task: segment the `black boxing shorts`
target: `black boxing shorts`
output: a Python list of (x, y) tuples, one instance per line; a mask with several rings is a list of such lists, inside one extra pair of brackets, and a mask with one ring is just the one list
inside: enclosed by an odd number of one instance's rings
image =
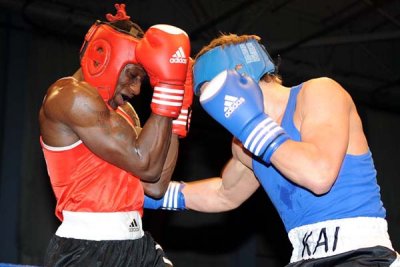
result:
[(127, 267), (150, 266), (159, 267), (174, 266), (166, 256), (160, 245), (156, 243), (149, 233), (145, 232), (143, 237), (133, 240), (106, 240), (102, 241), (86, 240), (62, 237), (55, 235), (51, 239), (47, 249), (43, 266), (50, 267), (81, 266), (90, 267), (94, 266), (115, 267), (120, 266)]

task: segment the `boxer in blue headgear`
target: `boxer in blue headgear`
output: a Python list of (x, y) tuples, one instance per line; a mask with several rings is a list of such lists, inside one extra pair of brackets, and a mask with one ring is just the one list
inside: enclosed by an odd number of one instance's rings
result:
[[(182, 183), (172, 180), (164, 197), (160, 199), (145, 198), (144, 207), (154, 209), (183, 210), (187, 209), (205, 212), (224, 212), (238, 207), (261, 187), (265, 190), (282, 220), (293, 248), (288, 267), (335, 266), (400, 266), (400, 256), (394, 249), (389, 236), (385, 208), (382, 202), (373, 159), (356, 106), (347, 91), (336, 81), (327, 77), (319, 77), (307, 80), (291, 87), (284, 86), (266, 52), (253, 36), (228, 34), (220, 36), (203, 48), (195, 58), (194, 69), (195, 93), (200, 96), (199, 102), (208, 114), (233, 134), (231, 150), (232, 156), (224, 166), (220, 176)], [(204, 129), (211, 136), (215, 129)]]
[(258, 82), (264, 74), (274, 74), (276, 70), (275, 66), (270, 56), (262, 44), (259, 43), (260, 38), (255, 35), (245, 35), (240, 38), (244, 38), (242, 43), (232, 44), (227, 45), (221, 44), (208, 51), (200, 51), (195, 61), (195, 64), (193, 68), (194, 80), (194, 86), (193, 88), (196, 95), (200, 94), (200, 88), (203, 83), (211, 80), (221, 72), (228, 69), (234, 69), (240, 73), (248, 75), (254, 80)]

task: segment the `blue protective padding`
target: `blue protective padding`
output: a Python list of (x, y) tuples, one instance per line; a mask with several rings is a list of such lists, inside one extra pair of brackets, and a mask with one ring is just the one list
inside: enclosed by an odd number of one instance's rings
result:
[(251, 39), (243, 43), (228, 45), (223, 47), (219, 46), (214, 48), (196, 59), (193, 69), (194, 89), (194, 94), (199, 95), (199, 91), (202, 84), (213, 79), (216, 75), (225, 70), (234, 69), (238, 71), (239, 73), (249, 75), (254, 81), (258, 82), (265, 73), (275, 73), (275, 66), (265, 48), (255, 39)]
[(270, 158), (277, 148), (284, 142), (290, 138), (281, 127), (264, 112), (263, 97), (261, 90), (257, 83), (251, 77), (241, 74), (234, 70), (230, 69), (222, 72), (212, 79), (200, 96), (200, 103), (206, 112), (236, 137), (244, 146), (248, 150), (255, 155), (263, 158), (268, 163), (270, 163)]
[(248, 136), (252, 130), (251, 127), (247, 128), (246, 126), (255, 123), (251, 121), (259, 122), (262, 118), (255, 120), (255, 118), (262, 114), (267, 115), (263, 113), (263, 98), (261, 90), (256, 82), (249, 77), (244, 76), (233, 70), (228, 70), (222, 72), (211, 81), (200, 97), (200, 103), (206, 112), (236, 137), (240, 140), (241, 137)]

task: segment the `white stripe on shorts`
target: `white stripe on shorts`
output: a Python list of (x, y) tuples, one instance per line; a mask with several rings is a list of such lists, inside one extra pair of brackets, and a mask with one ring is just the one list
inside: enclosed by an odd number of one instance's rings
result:
[(97, 241), (104, 240), (132, 240), (141, 238), (144, 234), (141, 217), (138, 211), (120, 212), (74, 212), (63, 210), (63, 221), (56, 232), (56, 235), (62, 237)]

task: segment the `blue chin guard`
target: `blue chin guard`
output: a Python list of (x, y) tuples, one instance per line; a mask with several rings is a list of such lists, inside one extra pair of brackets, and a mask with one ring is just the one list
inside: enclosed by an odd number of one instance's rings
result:
[(275, 72), (275, 66), (264, 46), (260, 45), (256, 39), (251, 39), (243, 43), (227, 45), (223, 47), (221, 46), (216, 47), (199, 57), (196, 61), (193, 68), (193, 73), (194, 85), (193, 89), (195, 94), (199, 95), (201, 86), (202, 84), (211, 80), (221, 72), (228, 69), (234, 69), (240, 73), (248, 75), (257, 82), (258, 82), (265, 73), (271, 74)]

